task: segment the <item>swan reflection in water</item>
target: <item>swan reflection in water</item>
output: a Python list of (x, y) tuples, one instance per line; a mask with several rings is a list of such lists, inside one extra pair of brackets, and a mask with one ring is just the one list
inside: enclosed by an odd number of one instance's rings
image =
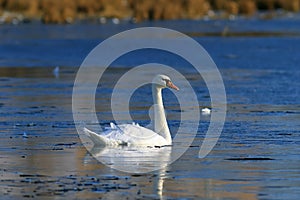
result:
[(94, 146), (89, 152), (99, 161), (111, 167), (120, 171), (131, 173), (146, 173), (157, 170), (165, 168), (169, 163), (172, 149), (171, 146), (153, 147), (147, 147), (125, 146), (116, 146), (112, 147), (108, 146), (105, 147), (101, 146)]
[(155, 147), (139, 147), (121, 146), (113, 147), (105, 146), (107, 147), (99, 146), (94, 146), (89, 152), (99, 161), (114, 169), (125, 172), (137, 174), (146, 173), (156, 171), (157, 176), (154, 178), (153, 185), (153, 192), (157, 194), (160, 199), (164, 199), (163, 194), (164, 181), (170, 160), (172, 148), (171, 146)]

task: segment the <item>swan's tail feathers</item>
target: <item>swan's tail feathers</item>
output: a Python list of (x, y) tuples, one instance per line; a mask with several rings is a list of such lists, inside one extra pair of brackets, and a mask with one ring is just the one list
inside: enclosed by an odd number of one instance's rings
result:
[(117, 127), (112, 121), (110, 124), (111, 129), (117, 129)]
[(90, 139), (94, 142), (94, 145), (99, 146), (105, 146), (107, 143), (108, 142), (106, 138), (101, 135), (98, 134), (86, 128), (84, 128), (84, 132), (89, 135)]
[(118, 130), (119, 132), (123, 132), (123, 130), (117, 125), (112, 122), (110, 123), (111, 129), (112, 130)]
[(115, 124), (112, 122), (110, 122), (110, 127), (106, 127), (103, 129), (108, 130), (119, 130), (119, 127)]
[(133, 125), (140, 127), (140, 125), (138, 123), (132, 122), (132, 126)]

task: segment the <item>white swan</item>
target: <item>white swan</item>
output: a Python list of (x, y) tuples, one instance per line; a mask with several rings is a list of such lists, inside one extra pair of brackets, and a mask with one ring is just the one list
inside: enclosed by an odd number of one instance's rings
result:
[(162, 89), (167, 88), (171, 88), (179, 91), (179, 88), (173, 84), (169, 77), (165, 75), (156, 75), (152, 82), (152, 94), (154, 102), (154, 131), (140, 126), (134, 123), (130, 124), (115, 125), (114, 123), (110, 123), (110, 127), (105, 130), (102, 134), (98, 134), (84, 127), (84, 132), (88, 134), (95, 145), (99, 145), (103, 146), (106, 145), (113, 146), (118, 145), (122, 145), (155, 146), (172, 145), (172, 140), (165, 114), (162, 97)]

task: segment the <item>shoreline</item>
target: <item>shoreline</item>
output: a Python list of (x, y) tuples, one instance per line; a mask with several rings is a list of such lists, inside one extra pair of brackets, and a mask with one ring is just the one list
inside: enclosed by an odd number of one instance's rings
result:
[(180, 21), (186, 21), (184, 20), (193, 21), (211, 21), (226, 20), (230, 21), (241, 20), (259, 20), (266, 21), (280, 19), (300, 19), (300, 13), (284, 11), (285, 10), (279, 10), (275, 11), (270, 11), (258, 12), (250, 16), (240, 15), (242, 14), (232, 15), (234, 14), (228, 15), (223, 12), (213, 12), (209, 15), (205, 15), (205, 16), (194, 19), (182, 18), (175, 19), (157, 20), (149, 20), (137, 21), (133, 18), (127, 17), (128, 18), (106, 17), (101, 16), (97, 17), (84, 17), (75, 19), (68, 21), (53, 23), (46, 23), (39, 17), (28, 17), (20, 13), (5, 11), (0, 14), (0, 26), (6, 24), (18, 25), (19, 24), (59, 24), (63, 25), (72, 24), (81, 24), (85, 23), (90, 24), (109, 24), (109, 23), (117, 25), (121, 23), (127, 23), (138, 24), (154, 22)]

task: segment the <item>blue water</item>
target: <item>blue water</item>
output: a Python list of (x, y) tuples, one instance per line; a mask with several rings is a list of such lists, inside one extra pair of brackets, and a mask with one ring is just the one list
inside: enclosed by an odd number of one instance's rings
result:
[[(43, 25), (39, 24), (4, 25), (0, 26), (0, 147), (0, 175), (1, 179), (0, 186), (4, 199), (24, 198), (29, 196), (40, 198), (99, 198), (116, 199), (122, 197), (134, 198), (225, 199), (298, 199), (300, 195), (300, 93), (300, 55), (300, 36), (299, 21), (296, 17), (270, 20), (252, 20), (188, 21), (152, 22), (140, 24), (131, 24), (125, 21), (118, 25), (110, 23), (106, 24)], [(89, 154), (81, 144), (76, 131), (72, 117), (71, 102), (72, 89), (76, 71), (85, 57), (95, 46), (108, 37), (125, 30), (141, 26), (158, 26), (174, 29), (190, 35), (206, 49), (217, 65), (223, 77), (227, 95), (228, 111), (224, 129), (220, 138), (213, 151), (204, 159), (197, 159), (199, 148), (210, 120), (210, 116), (202, 116), (198, 132), (193, 144), (182, 158), (163, 170), (142, 175), (128, 174), (113, 170), (98, 162)], [(96, 103), (98, 115), (103, 117), (103, 124), (107, 125), (111, 118), (109, 97), (114, 84), (121, 75), (134, 66), (154, 61), (172, 66), (184, 73), (197, 93), (200, 106), (210, 107), (210, 97), (204, 82), (189, 66), (186, 62), (169, 53), (152, 50), (132, 52), (116, 60), (105, 74), (103, 81), (106, 90), (98, 90)], [(146, 85), (135, 92), (130, 106), (132, 117), (143, 125), (148, 123), (149, 118), (147, 114), (151, 102), (148, 98), (150, 87)], [(171, 92), (166, 91), (165, 94), (171, 132), (176, 132), (178, 125), (178, 102)], [(234, 35), (221, 36), (225, 28)], [(59, 75), (52, 73), (56, 66), (60, 67)], [(265, 158), (265, 160), (255, 160), (255, 158)], [(25, 131), (28, 138), (23, 137)]]

